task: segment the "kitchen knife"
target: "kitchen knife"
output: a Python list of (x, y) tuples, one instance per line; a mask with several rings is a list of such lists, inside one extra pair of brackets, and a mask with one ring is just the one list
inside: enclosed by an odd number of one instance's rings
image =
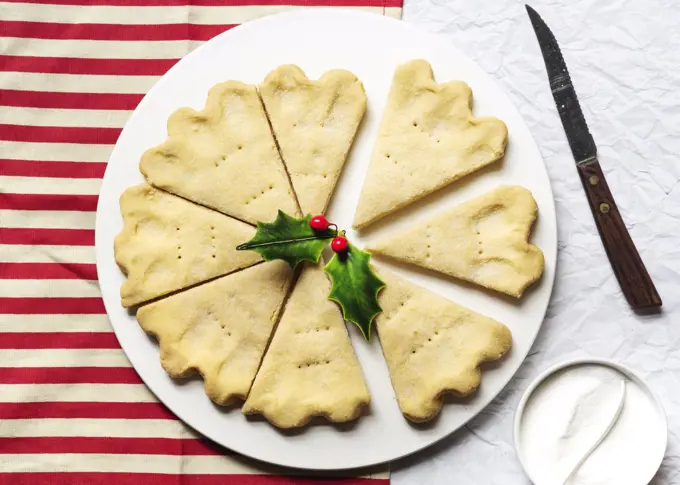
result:
[(551, 89), (571, 151), (602, 241), (614, 273), (629, 304), (634, 309), (648, 309), (662, 306), (662, 301), (647, 271), (629, 234), (611, 193), (597, 158), (597, 151), (593, 138), (590, 133), (581, 109), (564, 60), (554, 35), (535, 10), (527, 4), (526, 8), (538, 40), (545, 64)]

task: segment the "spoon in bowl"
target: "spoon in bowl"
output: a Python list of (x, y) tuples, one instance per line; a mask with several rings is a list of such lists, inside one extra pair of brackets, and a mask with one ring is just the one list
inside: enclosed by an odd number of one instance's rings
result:
[(576, 463), (567, 475), (564, 480), (558, 481), (559, 485), (567, 485), (573, 476), (588, 458), (602, 442), (607, 436), (616, 423), (622, 411), (625, 400), (626, 390), (626, 380), (624, 377), (620, 382), (620, 387), (617, 405), (615, 412), (613, 413), (607, 426), (598, 438)]

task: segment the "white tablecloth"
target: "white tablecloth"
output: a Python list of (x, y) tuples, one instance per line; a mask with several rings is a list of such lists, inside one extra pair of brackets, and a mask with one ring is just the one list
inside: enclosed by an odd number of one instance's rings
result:
[(680, 484), (680, 243), (680, 27), (680, 2), (673, 0), (531, 0), (531, 5), (539, 12), (558, 39), (588, 123), (597, 145), (600, 162), (627, 226), (664, 302), (663, 313), (652, 316), (633, 315), (622, 295), (599, 239), (548, 85), (544, 64), (522, 0), (405, 0), (404, 20), (446, 37), (493, 76), (508, 93), (533, 132), (547, 166), (556, 200), (559, 238), (557, 278), (548, 314), (531, 354), (507, 389), (465, 429), (426, 451), (393, 464), (393, 484), (515, 485), (528, 483), (514, 452), (512, 429), (514, 411), (530, 380), (551, 364), (576, 356), (610, 357), (639, 371), (661, 398), (668, 417), (669, 439), (666, 457), (653, 485)]

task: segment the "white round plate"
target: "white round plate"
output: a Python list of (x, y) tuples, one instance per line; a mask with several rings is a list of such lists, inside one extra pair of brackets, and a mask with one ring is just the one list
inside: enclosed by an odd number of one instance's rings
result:
[[(419, 31), (403, 22), (372, 14), (332, 9), (297, 10), (256, 20), (219, 35), (178, 62), (145, 96), (125, 127), (110, 158), (101, 189), (96, 222), (97, 268), (105, 306), (118, 340), (137, 372), (155, 395), (183, 421), (211, 439), (243, 455), (285, 466), (312, 469), (350, 469), (389, 461), (420, 450), (454, 432), (483, 409), (507, 384), (526, 356), (543, 321), (554, 279), (557, 243), (554, 204), (550, 184), (540, 153), (526, 125), (503, 91), (477, 65), (439, 37)], [(395, 67), (417, 57), (431, 62), (437, 81), (464, 80), (473, 90), (475, 115), (493, 115), (505, 121), (510, 134), (505, 160), (492, 169), (455, 184), (364, 234), (348, 231), (349, 238), (360, 247), (373, 238), (503, 184), (519, 184), (531, 190), (540, 208), (532, 239), (545, 253), (546, 268), (542, 278), (519, 302), (413, 268), (391, 266), (416, 283), (506, 324), (513, 331), (513, 348), (503, 363), (485, 370), (481, 387), (471, 400), (447, 403), (438, 419), (424, 426), (410, 425), (398, 409), (377, 338), (366, 344), (355, 327), (349, 329), (373, 399), (369, 413), (350, 426), (313, 425), (292, 433), (281, 432), (263, 420), (246, 419), (238, 409), (225, 410), (213, 405), (204, 393), (200, 378), (181, 385), (169, 378), (160, 366), (158, 348), (120, 303), (119, 290), (125, 278), (114, 261), (113, 240), (122, 227), (118, 196), (128, 187), (144, 181), (137, 167), (142, 152), (166, 139), (166, 120), (177, 107), (188, 106), (202, 110), (208, 90), (216, 83), (231, 79), (256, 84), (280, 64), (297, 63), (311, 78), (317, 78), (327, 70), (337, 68), (349, 69), (363, 81), (368, 97), (368, 110), (328, 212), (328, 218), (346, 230), (350, 227)]]

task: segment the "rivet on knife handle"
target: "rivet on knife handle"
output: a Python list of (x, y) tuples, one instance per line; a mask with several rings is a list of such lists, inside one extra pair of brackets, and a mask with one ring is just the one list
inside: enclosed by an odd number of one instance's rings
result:
[(572, 153), (602, 241), (612, 267), (623, 293), (631, 306), (635, 309), (644, 309), (660, 307), (662, 303), (658, 293), (627, 230), (609, 189), (597, 159), (597, 149), (593, 138), (589, 131), (565, 62), (553, 33), (534, 9), (527, 5), (526, 8), (539, 43), (548, 75), (551, 91)]
[(576, 165), (584, 188), (602, 241), (615, 275), (624, 294), (630, 306), (636, 309), (641, 309), (662, 306), (662, 301), (651, 279), (628, 232), (616, 205), (598, 161), (596, 159)]

